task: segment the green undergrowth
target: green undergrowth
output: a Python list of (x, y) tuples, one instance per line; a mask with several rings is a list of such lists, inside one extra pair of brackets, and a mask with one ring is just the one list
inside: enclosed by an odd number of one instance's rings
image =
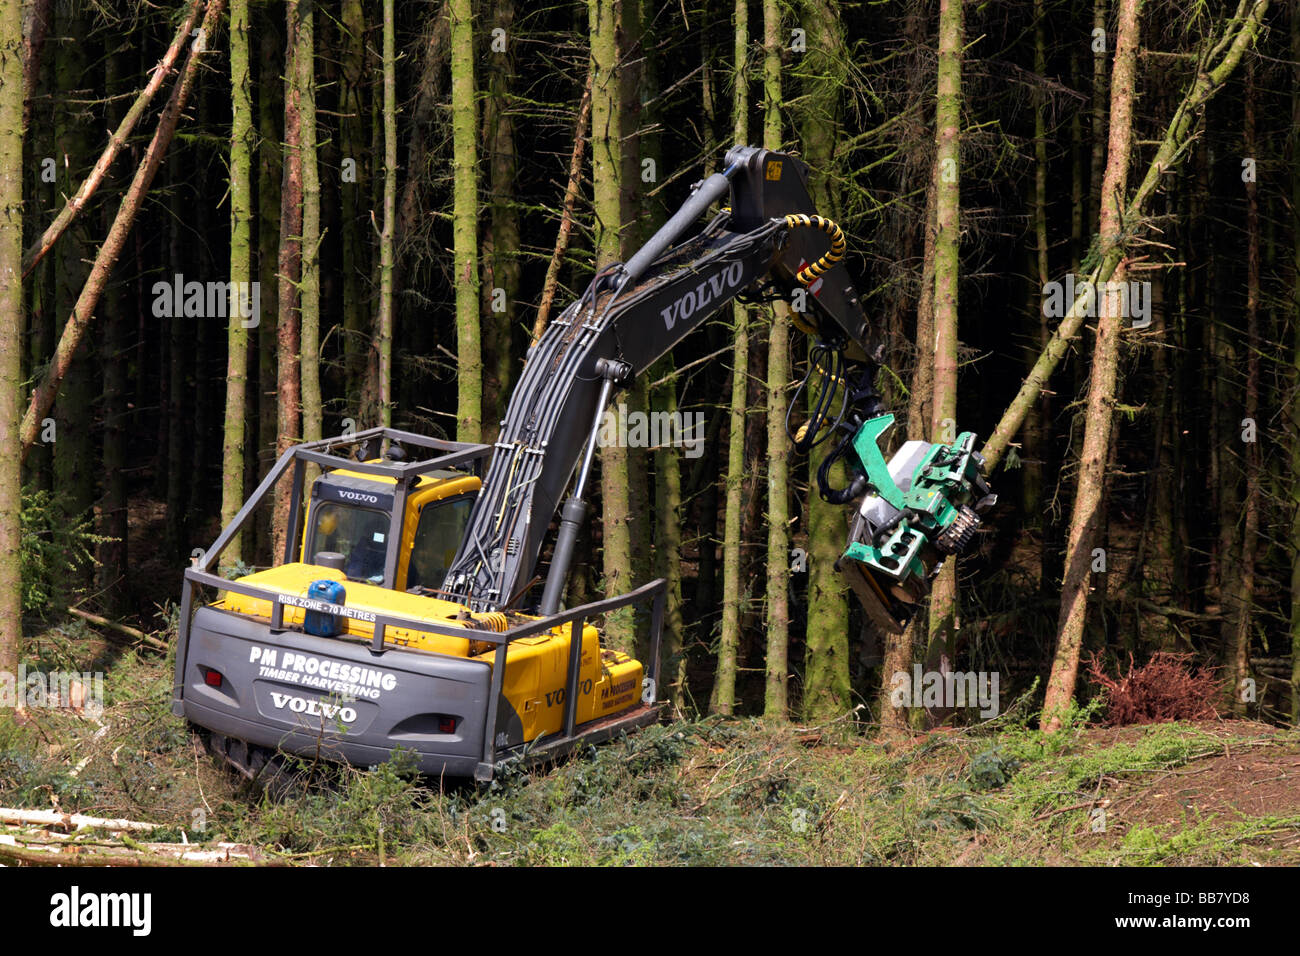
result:
[(813, 733), (746, 720), (708, 719), (662, 725), (580, 752), (555, 768), (526, 771), (507, 767), (490, 788), (432, 781), (415, 774), (409, 753), (370, 770), (294, 761), (293, 785), (274, 800), (217, 766), (169, 709), (170, 663), (128, 655), (115, 662), (106, 679), (106, 711), (95, 721), (44, 711), (22, 725), (0, 716), (0, 804), (154, 821), (164, 825), (155, 838), (239, 842), (262, 847), (267, 858), (290, 863), (502, 865), (985, 865), (1299, 862), (1290, 837), (1300, 832), (1300, 816), (1283, 811), (1256, 817), (1211, 812), (1178, 827), (1154, 825), (1113, 809), (1098, 823), (1097, 811), (1111, 797), (1223, 753), (1297, 752), (1298, 736), (1250, 724), (1230, 733), (1216, 723), (1166, 724), (1115, 732), (1089, 727), (1096, 707), (1076, 709), (1060, 732), (1043, 736), (1026, 704), (987, 724), (893, 741), (878, 740), (872, 727), (845, 725)]

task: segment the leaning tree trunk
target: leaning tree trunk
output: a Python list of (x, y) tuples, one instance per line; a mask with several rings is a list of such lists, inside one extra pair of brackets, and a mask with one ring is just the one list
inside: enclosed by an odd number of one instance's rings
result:
[[(39, 436), (42, 421), (52, 406), (68, 368), (86, 333), (110, 273), (117, 262), (145, 196), (157, 172), (193, 86), (199, 63), (209, 48), (201, 44), (193, 44), (184, 69), (159, 120), (153, 136), (115, 217), (112, 227), (96, 255), (86, 282), (56, 345), (55, 352), (40, 381), (34, 388), (20, 427), (21, 454), (24, 459)], [(214, 36), (224, 8), (225, 0), (210, 0), (202, 26), (204, 37)]]
[[(1242, 1), (1244, 15), (1230, 20), (1211, 53), (1219, 61), (1198, 72), (1179, 104), (1136, 191), (1123, 210), (1122, 221), (1137, 222), (1144, 213), (1148, 201), (1182, 159), (1205, 105), (1226, 82), (1238, 65), (1246, 49), (1256, 40), (1269, 5), (1269, 0)], [(1089, 296), (1082, 292), (1072, 303), (1013, 400), (1007, 407), (982, 450), (988, 473), (993, 473), (1053, 372), (1068, 350), (1086, 315)], [(1097, 264), (1087, 278), (1095, 284), (1111, 280), (1122, 258), (1122, 250), (1102, 236), (1097, 256)]]

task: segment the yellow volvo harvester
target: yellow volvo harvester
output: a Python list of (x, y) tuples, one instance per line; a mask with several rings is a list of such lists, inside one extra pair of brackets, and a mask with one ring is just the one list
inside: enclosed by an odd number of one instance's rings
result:
[[(477, 612), (439, 595), (444, 578), (463, 539), (481, 484), (479, 466), (491, 447), (438, 441), (388, 428), (292, 447), (200, 564), (187, 570), (186, 604), (192, 604), (195, 587), (205, 585), (220, 592), (216, 601), (183, 613), (176, 673), (176, 710), (207, 731), (210, 745), (251, 778), (263, 772), (275, 748), (373, 765), (401, 746), (413, 752), (426, 774), (485, 777), (505, 754), (552, 755), (581, 739), (603, 739), (654, 720), (653, 685), (639, 662), (618, 651), (602, 649), (596, 627), (584, 621), (613, 608), (644, 600), (653, 604), (656, 645), (663, 587), (658, 582), (622, 598), (544, 617), (507, 611)], [(296, 529), (281, 565), (228, 581), (205, 570), (280, 477), (294, 482), (290, 523)], [(383, 457), (357, 461), (381, 443), (388, 446)], [(304, 490), (307, 465), (323, 470)], [(410, 448), (435, 454), (407, 462)], [(582, 641), (569, 640), (576, 627)]]
[[(173, 709), (208, 731), (215, 747), (250, 775), (265, 765), (267, 747), (375, 764), (399, 746), (415, 751), (425, 772), (488, 778), (504, 754), (549, 755), (653, 721), (665, 584), (660, 580), (618, 597), (563, 611), (564, 592), (588, 507), (585, 495), (604, 414), (614, 394), (735, 300), (789, 299), (797, 326), (814, 339), (808, 375), (791, 404), (799, 410), (814, 371), (821, 375), (809, 420), (791, 435), (801, 453), (831, 437), (836, 443), (816, 473), (820, 495), (859, 512), (841, 566), (873, 623), (900, 632), (947, 555), (958, 552), (978, 528), (976, 512), (992, 503), (968, 437), (950, 447), (912, 443), (887, 466), (875, 441), (891, 421), (873, 385), (879, 353), (845, 264), (846, 239), (838, 225), (814, 213), (807, 186), (807, 167), (793, 156), (738, 145), (635, 256), (603, 268), (530, 349), (493, 446), (447, 443), (384, 428), (296, 447), (285, 453), (251, 500), (185, 578)], [(289, 535), (281, 566), (227, 582), (214, 573), (225, 545), (292, 466)], [(592, 619), (632, 604), (651, 604), (647, 665), (601, 646)], [(841, 489), (829, 484), (830, 466), (839, 458), (849, 467), (850, 483)], [(199, 606), (199, 588), (221, 593), (217, 601)], [(305, 471), (314, 465), (324, 471), (305, 488)], [(704, 437), (669, 434), (659, 444)]]

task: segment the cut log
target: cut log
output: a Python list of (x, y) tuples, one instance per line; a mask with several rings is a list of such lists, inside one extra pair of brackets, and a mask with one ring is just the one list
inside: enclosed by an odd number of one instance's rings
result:
[(31, 810), (0, 807), (0, 822), (14, 824), (63, 827), (72, 829), (89, 828), (101, 829), (113, 832), (147, 832), (159, 828), (161, 824), (134, 821), (122, 819), (109, 819), (45, 810)]

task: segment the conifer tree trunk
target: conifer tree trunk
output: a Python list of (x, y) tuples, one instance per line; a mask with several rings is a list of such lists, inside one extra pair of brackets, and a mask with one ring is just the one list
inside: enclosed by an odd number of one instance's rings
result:
[[(666, 597), (660, 660), (665, 663), (679, 660), (675, 671), (663, 670), (669, 683), (663, 696), (680, 706), (684, 690), (685, 670), (683, 654), (684, 619), (682, 601), (682, 530), (680, 516), (682, 497), (681, 474), (678, 449), (666, 446), (655, 451), (655, 526), (654, 575), (665, 579)], [(672, 416), (678, 412), (675, 378), (670, 375), (662, 387), (657, 390), (657, 407)]]
[(315, 0), (300, 0), (300, 17), (294, 61), (300, 98), (303, 197), (300, 297), (302, 436), (306, 442), (322, 438), (322, 409), (319, 362), (320, 352), (320, 290), (321, 196), (317, 152), (318, 145), (315, 70)]
[[(749, 339), (749, 309), (738, 302), (733, 304), (733, 334), (731, 398), (729, 409), (728, 452), (725, 487), (723, 551), (722, 614), (712, 711), (729, 715), (734, 710), (736, 656), (739, 645), (743, 594), (741, 576), (741, 524), (742, 492), (745, 479), (745, 449)], [(734, 138), (736, 143), (748, 143), (749, 87), (747, 65), (749, 41), (747, 0), (735, 0), (733, 14), (734, 50), (733, 100), (732, 107)]]
[[(1225, 577), (1223, 641), (1233, 680), (1232, 706), (1235, 714), (1245, 716), (1249, 696), (1242, 692), (1250, 675), (1251, 659), (1250, 654), (1260, 515), (1260, 470), (1258, 444), (1260, 375), (1259, 346), (1260, 270), (1260, 220), (1257, 182), (1252, 178), (1245, 183), (1247, 206), (1246, 378), (1243, 416), (1236, 434), (1227, 436), (1229, 444), (1239, 448), (1245, 474), (1245, 493), (1237, 559)], [(1243, 156), (1259, 159), (1256, 126), (1256, 90), (1254, 60), (1247, 63), (1244, 99)], [(1254, 430), (1251, 441), (1243, 441), (1247, 427)]]
[[(101, 453), (103, 491), (99, 532), (106, 537), (98, 549), (97, 590), (103, 597), (104, 606), (112, 613), (127, 612), (129, 514), (126, 470), (129, 466), (129, 415), (128, 368), (130, 363), (128, 297), (109, 295), (101, 308), (104, 325), (103, 364), (104, 384)], [(117, 51), (106, 56), (104, 88), (110, 97), (121, 92), (123, 65), (132, 61), (125, 51)], [(110, 104), (106, 114), (111, 124), (119, 120), (121, 111)], [(105, 205), (101, 217), (106, 231), (111, 224), (111, 206)]]
[(477, 443), (482, 437), (482, 366), (479, 309), (477, 132), (474, 63), (474, 32), (472, 22), (472, 0), (453, 0), (450, 4), (452, 129), (453, 135), (453, 240), (457, 338), (458, 424), (457, 440)]
[[(251, 160), (253, 144), (253, 125), (249, 55), (249, 0), (231, 0), (230, 21), (230, 52), (232, 127), (229, 166), (230, 174), (231, 233), (229, 262), (230, 300), (227, 310), (227, 359), (221, 516), (222, 526), (228, 525), (242, 505), (244, 494), (248, 348), (249, 336), (241, 311), (243, 291), (252, 280), (251, 226), (252, 222)], [(242, 560), (242, 535), (235, 535), (222, 557), (233, 566)]]
[[(765, 716), (785, 720), (787, 707), (786, 678), (790, 620), (788, 592), (790, 577), (789, 506), (789, 442), (785, 422), (789, 399), (786, 391), (791, 379), (789, 343), (789, 309), (784, 301), (773, 302), (768, 347), (767, 390), (767, 520), (768, 524), (766, 616), (767, 652), (769, 656)], [(777, 0), (764, 0), (764, 148), (778, 151), (783, 147), (781, 61), (783, 39), (781, 15)]]
[[(598, 270), (621, 259), (622, 196), (621, 103), (622, 92), (617, 67), (619, 57), (617, 0), (589, 0), (588, 9), (591, 56), (592, 90), (591, 134), (593, 197), (596, 225), (596, 266)], [(600, 450), (601, 477), (604, 591), (609, 597), (625, 591), (631, 585), (632, 563), (630, 488), (627, 449), (613, 442)], [(631, 650), (635, 637), (631, 614), (624, 611), (610, 616), (605, 630), (612, 647)]]
[[(19, 437), (24, 458), (39, 437), (42, 420), (48, 413), (89, 326), (108, 277), (121, 254), (146, 194), (161, 163), (193, 86), (199, 64), (209, 49), (206, 45), (192, 44), (185, 66), (159, 119), (153, 136), (120, 206), (107, 236), (98, 249), (91, 270), (55, 348), (53, 356), (31, 396), (24, 414)], [(203, 36), (210, 37), (214, 35), (224, 9), (225, 0), (210, 0), (203, 20)]]
[[(300, 322), (298, 288), (301, 276), (303, 219), (302, 90), (298, 60), (299, 48), (298, 33), (301, 21), (300, 4), (312, 0), (286, 0), (286, 35), (284, 111), (284, 144), (278, 265), (277, 386), (278, 395), (277, 458), (301, 438)], [(274, 501), (273, 560), (278, 563), (285, 553), (292, 494), (292, 482), (286, 479), (277, 483)]]
[[(23, 231), (23, 133), (22, 0), (0, 0), (0, 428), (8, 435), (16, 434), (19, 426), (23, 316), (23, 285), (21, 278)], [(0, 457), (0, 674), (17, 675), (22, 635), (21, 526), (21, 458), (11, 453)]]
[[(1292, 476), (1300, 475), (1300, 124), (1293, 121), (1300, 118), (1300, 2), (1293, 0), (1290, 10), (1291, 33), (1290, 38), (1292, 93), (1291, 169), (1292, 277), (1292, 326), (1291, 399), (1289, 405), (1291, 436), (1290, 460)], [(1289, 533), (1289, 546), (1291, 553), (1290, 601), (1289, 632), (1292, 656), (1290, 714), (1292, 724), (1300, 727), (1300, 480), (1290, 482), (1288, 502), (1291, 518)]]
[(362, 397), (365, 392), (372, 348), (370, 310), (363, 292), (363, 278), (369, 274), (368, 262), (370, 225), (365, 216), (364, 188), (371, 178), (364, 175), (367, 164), (365, 123), (366, 29), (362, 0), (343, 0), (341, 9), (339, 118), (338, 123), (341, 156), (346, 167), (339, 184), (343, 262), (342, 283), (345, 415), (369, 426), (375, 423), (373, 419), (367, 420), (362, 411)]
[[(1033, 238), (1031, 292), (1028, 298), (1026, 336), (1032, 344), (1027, 357), (1029, 366), (1046, 345), (1049, 337), (1043, 299), (1049, 278), (1047, 211), (1048, 173), (1046, 117), (1046, 96), (1039, 84), (1034, 91), (1034, 173), (1031, 207)], [(1026, 526), (1047, 525), (1041, 506), (1046, 476), (1049, 472), (1048, 451), (1051, 442), (1049, 395), (1043, 393), (1026, 421), (1024, 438), (1022, 502), (1023, 520)], [(1046, 44), (1043, 0), (1034, 0), (1034, 70), (1041, 83), (1046, 83)]]
[[(808, 536), (807, 559), (808, 586), (803, 714), (806, 721), (840, 716), (850, 709), (849, 613), (848, 592), (835, 566), (848, 535), (846, 508), (822, 500), (817, 487), (816, 464), (810, 457), (807, 502)], [(835, 7), (827, 0), (804, 0), (800, 21), (807, 32), (808, 50), (803, 59), (804, 88), (797, 110), (803, 152), (811, 168), (809, 188), (817, 213), (839, 221), (841, 211), (834, 180), (839, 172), (835, 150), (842, 128), (842, 91), (848, 84), (847, 72), (851, 59)], [(831, 482), (840, 488), (849, 483), (842, 462), (830, 469)], [(774, 667), (785, 667), (784, 647), (779, 656), (769, 648), (769, 676)], [(807, 396), (810, 412), (817, 398), (811, 392)]]
[[(1119, 349), (1123, 318), (1116, 297), (1101, 296), (1077, 487), (1071, 518), (1056, 651), (1044, 701), (1042, 729), (1049, 732), (1057, 730), (1073, 696), (1086, 619), (1087, 602), (1101, 512), (1106, 463), (1109, 459), (1114, 414), (1112, 406), (1117, 387)], [(1101, 195), (1100, 234), (1103, 242), (1118, 243), (1122, 227), (1132, 140), (1132, 117), (1139, 36), (1139, 0), (1121, 0), (1112, 74), (1107, 159)], [(1121, 262), (1110, 281), (1125, 282), (1126, 270)]]
[[(963, 0), (940, 0), (937, 91), (935, 127), (936, 196), (934, 258), (934, 283), (933, 398), (930, 440), (944, 442), (956, 439), (957, 401), (957, 377), (960, 202), (960, 136), (962, 55), (964, 39)], [(956, 584), (956, 556), (948, 558), (933, 584), (930, 601), (928, 669), (948, 671), (955, 657), (958, 625), (958, 598)]]
[(483, 440), (495, 440), (507, 403), (511, 378), (511, 348), (521, 274), (520, 249), (520, 226), (514, 193), (517, 165), (514, 121), (511, 111), (511, 86), (513, 74), (515, 0), (496, 0), (494, 28), (505, 30), (504, 49), (497, 50), (495, 44), (486, 55), (488, 67), (483, 124), (490, 187), (487, 204), (490, 226), (484, 238), (484, 277), (482, 295), (484, 373), (483, 382)]
[[(617, 0), (619, 63), (618, 67), (620, 147), (621, 246), (620, 259), (628, 261), (647, 236), (652, 221), (645, 198), (645, 191), (654, 185), (643, 181), (643, 77), (645, 72), (646, 52), (642, 44), (642, 0)], [(640, 443), (630, 443), (627, 449), (628, 527), (632, 571), (624, 587), (634, 587), (647, 580), (652, 572), (652, 529), (650, 511), (650, 455)], [(643, 415), (650, 411), (649, 383), (646, 376), (636, 376), (628, 385), (623, 399), (629, 414)], [(649, 640), (648, 615), (636, 614), (635, 656), (644, 660)]]
[(383, 9), (382, 71), (383, 77), (382, 117), (384, 168), (382, 199), (383, 223), (380, 239), (379, 274), (379, 306), (376, 324), (377, 352), (377, 380), (376, 399), (379, 410), (379, 424), (387, 427), (392, 425), (392, 344), (394, 324), (394, 237), (396, 205), (397, 153), (395, 17), (393, 0), (384, 0)]
[[(1183, 158), (1205, 105), (1226, 82), (1238, 65), (1245, 51), (1259, 35), (1270, 0), (1251, 0), (1243, 17), (1231, 19), (1211, 53), (1218, 59), (1196, 75), (1184, 93), (1149, 164), (1141, 182), (1123, 210), (1123, 221), (1137, 222), (1144, 213), (1149, 200)], [(1029, 411), (1067, 351), (1087, 315), (1088, 296), (1081, 292), (1070, 305), (1016, 396), (1008, 406), (981, 451), (986, 460), (986, 472), (993, 473)], [(1110, 281), (1123, 256), (1122, 250), (1102, 234), (1094, 268), (1088, 277), (1095, 283)]]
[(1108, 67), (1112, 45), (1112, 35), (1107, 32), (1108, 9), (1111, 0), (1093, 0), (1093, 18), (1091, 44), (1093, 59), (1091, 102), (1091, 147), (1088, 216), (1088, 224), (1099, 221), (1100, 210), (1099, 206), (1106, 158), (1108, 98)]
[[(54, 411), (58, 438), (54, 444), (54, 487), (59, 495), (57, 506), (65, 521), (71, 524), (84, 518), (94, 502), (95, 461), (91, 431), (98, 363), (97, 342), (83, 340), (73, 354)], [(59, 164), (71, 176), (65, 191), (72, 192), (89, 150), (89, 110), (85, 104), (90, 84), (85, 44), (58, 43), (55, 58), (56, 77), (55, 120), (57, 153), (72, 165)], [(90, 244), (89, 225), (83, 218), (72, 225), (56, 249), (55, 306), (65, 331), (72, 322), (72, 312), (87, 278)], [(82, 566), (71, 574), (57, 576), (54, 601), (66, 607), (75, 589), (88, 582), (88, 567)], [(74, 38), (85, 34), (90, 23), (85, 13), (75, 7), (58, 11), (58, 32)]]
[[(278, 117), (282, 117), (283, 86), (280, 81), (278, 33), (269, 22), (268, 10), (263, 9), (259, 15), (260, 31), (258, 69), (258, 190), (258, 275), (261, 297), (260, 323), (256, 331), (258, 370), (257, 451), (257, 474), (259, 481), (274, 463), (278, 444), (278, 280), (279, 220), (282, 161)], [(247, 562), (256, 563), (270, 560), (274, 516), (261, 507), (256, 514), (256, 543)]]

